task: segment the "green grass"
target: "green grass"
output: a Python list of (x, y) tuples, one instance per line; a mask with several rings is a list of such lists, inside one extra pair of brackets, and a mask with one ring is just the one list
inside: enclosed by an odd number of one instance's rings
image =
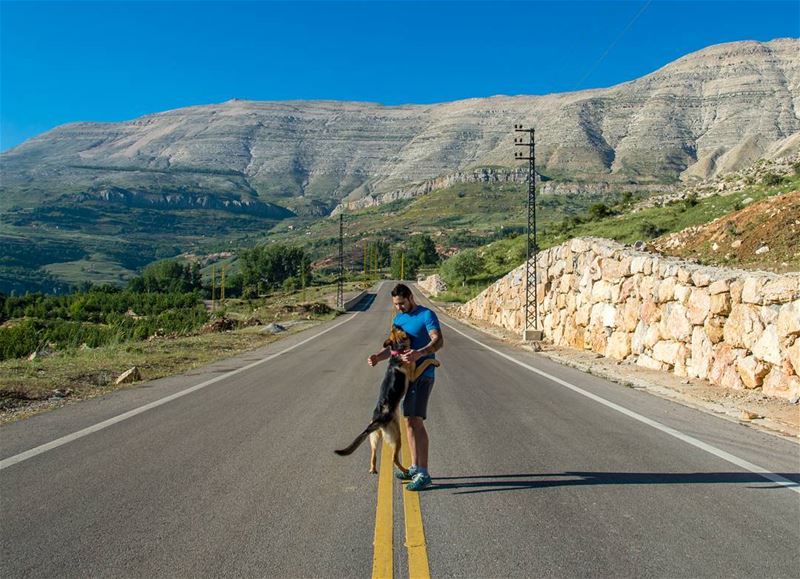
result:
[[(29, 360), (22, 358), (0, 361), (0, 424), (53, 408), (63, 403), (46, 403), (55, 390), (71, 390), (69, 400), (81, 400), (110, 392), (118, 388), (113, 384), (117, 376), (132, 366), (139, 367), (143, 380), (151, 380), (183, 372), (263, 346), (284, 336), (337, 316), (337, 312), (320, 313), (301, 305), (311, 303), (332, 303), (336, 293), (336, 284), (328, 284), (294, 292), (277, 292), (269, 297), (252, 300), (233, 299), (216, 305), (215, 316), (224, 315), (236, 320), (258, 318), (264, 325), (272, 322), (285, 323), (289, 328), (284, 335), (261, 334), (259, 326), (244, 327), (234, 331), (219, 333), (197, 333), (188, 336), (162, 337), (144, 341), (119, 342), (96, 348), (73, 348), (57, 351), (52, 355)], [(364, 283), (350, 282), (345, 285), (345, 292), (357, 292), (364, 288)]]
[[(636, 212), (624, 211), (617, 215), (577, 224), (564, 231), (559, 231), (552, 219), (543, 221), (542, 234), (537, 237), (540, 249), (545, 249), (559, 245), (575, 237), (603, 237), (629, 244), (639, 240), (648, 241), (648, 237), (643, 231), (656, 229), (665, 234), (680, 231), (688, 227), (707, 223), (742, 208), (744, 199), (749, 198), (756, 202), (767, 197), (800, 190), (800, 175), (786, 179), (778, 186), (753, 185), (741, 192), (725, 196), (714, 195), (691, 202), (681, 201)], [(444, 301), (465, 302), (477, 295), (492, 283), (525, 262), (527, 239), (524, 234), (512, 238), (497, 240), (482, 247), (480, 251), (485, 259), (486, 267), (482, 273), (468, 280), (465, 286), (455, 285), (448, 288), (448, 292), (436, 298)]]

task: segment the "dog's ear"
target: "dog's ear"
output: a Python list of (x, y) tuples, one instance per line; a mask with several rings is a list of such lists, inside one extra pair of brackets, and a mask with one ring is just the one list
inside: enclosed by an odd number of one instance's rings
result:
[(392, 341), (390, 337), (389, 339), (385, 340), (384, 344), (383, 342), (383, 347), (389, 347), (392, 343)]

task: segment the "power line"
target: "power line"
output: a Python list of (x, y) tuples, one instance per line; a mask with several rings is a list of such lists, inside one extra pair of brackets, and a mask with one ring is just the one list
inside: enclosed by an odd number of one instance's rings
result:
[(606, 57), (623, 36), (646, 10), (652, 2), (654, 0), (648, 0), (639, 11), (628, 23), (598, 59), (590, 69), (580, 80), (575, 86), (573, 90), (580, 90), (580, 87), (586, 78), (592, 74)]

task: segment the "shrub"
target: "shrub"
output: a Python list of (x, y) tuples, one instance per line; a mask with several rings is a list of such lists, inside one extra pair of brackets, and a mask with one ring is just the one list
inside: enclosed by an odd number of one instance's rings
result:
[(475, 249), (465, 249), (454, 255), (444, 262), (441, 268), (440, 273), (447, 283), (454, 284), (460, 281), (462, 286), (466, 284), (467, 279), (483, 271), (484, 265), (484, 260)]
[(772, 173), (766, 173), (762, 179), (762, 184), (769, 186), (777, 186), (781, 184), (784, 179), (782, 176)]
[(651, 222), (645, 221), (640, 224), (639, 231), (642, 236), (647, 239), (651, 239), (659, 236), (666, 232), (667, 230)]

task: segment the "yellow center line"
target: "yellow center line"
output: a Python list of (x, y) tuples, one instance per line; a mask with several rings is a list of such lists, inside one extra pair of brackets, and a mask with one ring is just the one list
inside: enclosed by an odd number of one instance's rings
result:
[(380, 454), (380, 463), (374, 539), (373, 566), (372, 579), (392, 579), (393, 571), (393, 482), (392, 451), (384, 442)]
[[(403, 493), (405, 529), (408, 557), (409, 579), (430, 579), (430, 574), (418, 492), (410, 491), (404, 488)], [(403, 417), (401, 427), (402, 449), (403, 464), (407, 466), (411, 464), (411, 458), (407, 435), (407, 421)]]

